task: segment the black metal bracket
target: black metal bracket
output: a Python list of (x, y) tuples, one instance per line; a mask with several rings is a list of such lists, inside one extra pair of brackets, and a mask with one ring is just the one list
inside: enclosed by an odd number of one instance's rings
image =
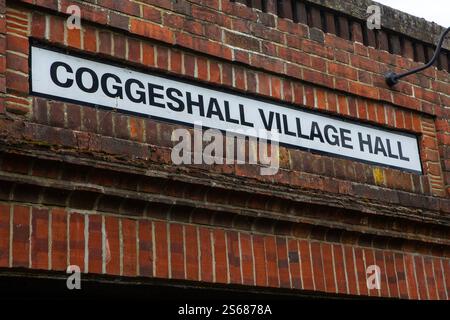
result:
[(389, 87), (391, 87), (398, 83), (399, 79), (423, 70), (431, 66), (436, 60), (439, 55), (445, 37), (450, 30), (450, 27), (444, 31), (440, 37), (439, 41), (433, 56), (431, 60), (427, 63), (424, 65), (410, 70), (403, 73), (397, 74), (394, 72), (390, 71), (385, 74), (385, 80)]

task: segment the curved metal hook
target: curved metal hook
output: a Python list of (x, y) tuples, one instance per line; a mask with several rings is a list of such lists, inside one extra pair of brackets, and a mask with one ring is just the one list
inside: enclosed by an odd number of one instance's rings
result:
[(442, 46), (445, 37), (450, 30), (449, 26), (441, 35), (437, 46), (433, 56), (431, 60), (427, 63), (424, 65), (410, 70), (403, 73), (397, 74), (391, 71), (385, 74), (385, 79), (387, 84), (391, 87), (399, 82), (398, 81), (398, 80), (404, 77), (423, 70), (431, 66), (436, 60), (438, 56)]

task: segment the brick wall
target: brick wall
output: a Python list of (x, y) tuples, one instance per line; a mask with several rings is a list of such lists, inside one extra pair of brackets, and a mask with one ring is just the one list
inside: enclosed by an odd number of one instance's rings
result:
[[(243, 230), (235, 226), (231, 227), (199, 225), (194, 215), (183, 223), (160, 219), (167, 214), (161, 208), (148, 210), (145, 217), (133, 218), (104, 213), (80, 211), (75, 209), (45, 208), (21, 204), (0, 203), (0, 225), (2, 240), (11, 237), (12, 244), (0, 242), (0, 249), (12, 258), (0, 258), (0, 267), (22, 267), (49, 270), (64, 270), (70, 264), (79, 265), (84, 272), (134, 277), (135, 276), (152, 277), (267, 287), (299, 289), (332, 293), (418, 299), (448, 299), (448, 278), (444, 278), (450, 271), (448, 260), (429, 255), (418, 255), (399, 250), (374, 248), (360, 245), (300, 238), (294, 233), (276, 234), (255, 228)], [(374, 263), (379, 264), (384, 271), (381, 278), (381, 290), (367, 290), (365, 268)]]
[[(426, 63), (431, 59), (435, 50), (434, 39), (436, 33), (444, 31), (440, 26), (427, 23), (425, 20), (413, 19), (394, 9), (384, 6), (379, 6), (382, 16), (380, 29), (369, 29), (366, 24), (367, 8), (371, 3), (367, 1), (359, 1), (351, 0), (344, 2), (314, 0), (310, 1), (299, 0), (287, 1), (267, 1), (257, 0), (253, 1), (241, 0), (231, 0), (281, 17), (318, 29), (345, 39), (361, 43), (367, 46), (382, 50), (421, 62)], [(450, 70), (448, 45), (443, 48), (434, 65), (440, 70)], [(408, 34), (404, 34), (406, 28)]]
[[(226, 0), (167, 1), (163, 0), (124, 1), (119, 7), (115, 1), (99, 0), (94, 3), (59, 0), (26, 0), (1, 3), (0, 45), (0, 137), (1, 141), (0, 170), (0, 266), (10, 269), (20, 267), (63, 271), (71, 263), (80, 264), (85, 272), (154, 277), (301, 289), (346, 294), (415, 298), (447, 299), (450, 288), (449, 189), (448, 133), (449, 77), (447, 72), (434, 67), (405, 79), (393, 90), (384, 85), (383, 73), (392, 69), (399, 71), (418, 65), (409, 57), (392, 53), (358, 39), (347, 39), (274, 14)], [(104, 110), (30, 96), (28, 83), (30, 39), (142, 68), (148, 72), (161, 72), (342, 117), (418, 134), (424, 175), (286, 148), (280, 148), (280, 172), (274, 176), (260, 176), (258, 168), (250, 165), (172, 166), (170, 158), (172, 125)], [(365, 267), (375, 261), (382, 267), (382, 289), (368, 292), (365, 283)], [(82, 13), (82, 30), (66, 29), (66, 7), (78, 3)]]

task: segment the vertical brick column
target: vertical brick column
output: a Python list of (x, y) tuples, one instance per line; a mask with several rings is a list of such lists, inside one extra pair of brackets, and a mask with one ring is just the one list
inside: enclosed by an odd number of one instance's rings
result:
[(28, 63), (30, 26), (30, 12), (8, 7), (6, 10), (5, 24), (6, 32), (5, 38), (6, 42), (6, 49), (5, 54), (6, 60), (5, 67), (6, 65), (5, 75), (6, 77), (4, 102), (6, 112), (18, 115), (25, 115), (30, 113), (31, 109), (31, 99), (29, 96), (29, 85), (28, 76), (29, 68)]

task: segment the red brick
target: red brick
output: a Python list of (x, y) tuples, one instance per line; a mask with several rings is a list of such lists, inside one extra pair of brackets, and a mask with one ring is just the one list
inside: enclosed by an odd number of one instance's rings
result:
[(438, 294), (439, 299), (443, 300), (447, 300), (448, 298), (446, 290), (445, 275), (442, 266), (442, 260), (439, 258), (434, 257), (433, 260), (433, 265), (434, 273), (436, 278), (436, 282)]
[(127, 14), (127, 15), (136, 16), (140, 14), (140, 5), (133, 2), (120, 2), (108, 0), (104, 0), (100, 2), (102, 5), (104, 7)]
[(293, 101), (294, 103), (299, 105), (303, 105), (304, 101), (304, 97), (305, 95), (304, 91), (304, 87), (302, 84), (295, 82), (294, 85), (293, 89), (294, 101)]
[(131, 117), (129, 118), (129, 122), (130, 138), (132, 139), (141, 142), (144, 140), (144, 120), (140, 118), (135, 117)]
[(375, 99), (379, 100), (379, 89), (372, 86), (356, 82), (351, 82), (349, 88), (351, 92), (368, 98)]
[(182, 55), (180, 51), (169, 50), (170, 58), (170, 71), (175, 72), (173, 73), (181, 74), (182, 72)]
[(35, 99), (37, 98), (33, 99), (33, 118), (37, 123), (46, 124), (47, 124), (48, 119), (47, 114), (48, 105), (46, 101), (47, 100), (39, 99)]
[(375, 265), (375, 260), (374, 251), (370, 249), (364, 248), (363, 251), (363, 255), (365, 264), (366, 278), (366, 286), (368, 290), (368, 295), (371, 296), (379, 296), (379, 291), (376, 289), (369, 289), (367, 286), (367, 268), (372, 265)]
[(84, 130), (91, 132), (97, 132), (97, 109), (93, 108), (84, 108), (80, 110), (82, 111), (81, 115), (81, 123), (83, 127)]
[(30, 248), (31, 246), (31, 267), (37, 269), (48, 269), (48, 248), (49, 238), (48, 240), (49, 232), (49, 218), (48, 220), (49, 215), (48, 210), (44, 209), (32, 208), (32, 234)]
[(34, 37), (43, 39), (45, 36), (46, 24), (46, 20), (45, 15), (38, 12), (33, 12), (31, 25), (32, 25), (31, 31), (31, 35)]
[(207, 81), (208, 79), (208, 73), (207, 60), (203, 57), (198, 57), (196, 58), (197, 70), (197, 76), (199, 80)]
[(279, 287), (280, 283), (278, 272), (277, 256), (276, 243), (275, 238), (271, 236), (265, 236), (264, 238), (265, 254), (266, 258), (267, 270), (268, 286), (275, 287)]
[(376, 104), (376, 115), (377, 119), (380, 124), (384, 124), (386, 123), (385, 110), (383, 105)]
[(141, 52), (141, 41), (135, 39), (129, 38), (128, 39), (128, 60), (132, 62), (140, 63), (142, 61)]
[(247, 91), (252, 92), (256, 92), (257, 88), (256, 89), (257, 83), (256, 78), (256, 74), (254, 71), (248, 70), (246, 72), (246, 85)]
[(361, 99), (357, 99), (358, 116), (361, 119), (368, 119), (367, 110), (367, 105), (366, 101), (365, 101)]
[(386, 117), (387, 123), (389, 126), (394, 127), (395, 125), (395, 110), (392, 106), (388, 105), (384, 105), (386, 113)]
[(449, 295), (450, 293), (450, 262), (448, 259), (444, 259), (443, 258), (442, 263), (444, 270), (446, 285), (447, 291), (447, 295)]
[(417, 300), (419, 296), (416, 278), (414, 263), (413, 256), (409, 254), (405, 254), (404, 257), (404, 261), (406, 270), (406, 278), (408, 289), (409, 298), (412, 299)]
[(338, 100), (339, 112), (344, 115), (350, 115), (349, 109), (348, 106), (348, 102), (347, 98), (343, 95), (338, 95)]
[(396, 275), (394, 256), (392, 252), (384, 252), (384, 255), (386, 268), (388, 283), (390, 295), (392, 297), (400, 297), (400, 294), (398, 284), (397, 273)]
[(249, 54), (250, 53), (235, 49), (234, 52), (234, 61), (246, 64), (249, 64), (250, 62)]
[(65, 126), (65, 117), (64, 115), (65, 111), (64, 104), (60, 102), (52, 101), (49, 104), (49, 124), (52, 126), (57, 127), (61, 127), (61, 128)]
[(89, 26), (85, 26), (84, 30), (83, 39), (83, 45), (85, 50), (92, 52), (96, 52), (97, 50), (97, 42), (96, 29), (93, 28)]
[(63, 44), (64, 40), (64, 30), (65, 24), (64, 26), (65, 21), (59, 17), (54, 16), (50, 16), (50, 28), (49, 26), (50, 33), (50, 41)]
[(364, 261), (363, 254), (363, 250), (360, 248), (354, 248), (355, 265), (357, 274), (357, 278), (359, 290), (359, 294), (362, 295), (368, 295), (368, 291), (366, 279), (366, 267)]
[(226, 232), (227, 249), (228, 263), (228, 267), (230, 278), (230, 282), (240, 284), (242, 283), (241, 266), (240, 256), (239, 241), (239, 236), (237, 232)]
[(412, 113), (407, 111), (405, 111), (404, 114), (404, 121), (405, 129), (410, 130), (414, 129), (413, 128), (413, 124), (412, 121), (413, 121), (412, 117)]
[(298, 243), (297, 241), (293, 239), (289, 239), (288, 242), (288, 254), (289, 272), (291, 279), (292, 288), (299, 289), (303, 288), (302, 287), (302, 279), (300, 264), (300, 252), (298, 247)]
[(255, 282), (257, 286), (267, 286), (267, 276), (266, 265), (264, 245), (264, 238), (259, 235), (252, 236), (253, 247), (253, 251), (255, 262)]
[(67, 44), (72, 47), (81, 49), (81, 29), (67, 29)]
[(234, 84), (234, 85), (237, 89), (244, 90), (246, 89), (245, 73), (244, 69), (239, 67), (233, 66)]
[(130, 21), (130, 31), (139, 35), (149, 38), (162, 41), (168, 43), (173, 43), (174, 41), (173, 32), (166, 28), (149, 22), (145, 22), (137, 19), (132, 18)]
[(184, 62), (184, 74), (193, 77), (195, 76), (195, 57), (191, 55), (183, 54)]
[(276, 239), (277, 255), (278, 274), (279, 276), (280, 286), (285, 288), (289, 288), (291, 287), (289, 270), (289, 266), (287, 246), (286, 239), (283, 237), (277, 237)]
[(435, 276), (436, 277), (435, 273), (433, 269), (433, 262), (431, 257), (424, 257), (423, 262), (424, 260), (424, 269), (426, 278), (426, 282), (428, 290), (429, 295), (429, 299), (433, 300), (437, 300), (438, 299), (438, 295)]
[(254, 278), (253, 259), (252, 248), (251, 237), (247, 234), (241, 233), (239, 237), (240, 243), (241, 253), (242, 275), (242, 280), (243, 284), (250, 285), (254, 285)]
[(321, 247), (319, 242), (311, 242), (310, 247), (311, 247), (311, 251), (312, 267), (314, 279), (315, 286), (315, 290), (321, 291), (325, 291), (326, 290), (325, 283), (323, 263), (321, 251)]
[(143, 7), (143, 15), (142, 17), (147, 20), (159, 23), (161, 23), (162, 19), (161, 18), (161, 10), (158, 9), (154, 7), (144, 6)]
[(358, 75), (357, 74), (357, 70), (346, 65), (342, 64), (337, 64), (333, 62), (328, 62), (328, 72), (333, 75), (335, 76), (342, 77), (346, 79), (355, 80), (357, 80)]
[(119, 218), (113, 217), (105, 216), (105, 229), (106, 233), (105, 238), (105, 255), (106, 273), (113, 275), (120, 275), (120, 263), (121, 265), (120, 256), (121, 256), (120, 251), (119, 225)]
[(315, 106), (315, 102), (314, 91), (313, 87), (309, 86), (305, 86), (305, 104), (307, 107), (314, 108)]
[(384, 297), (389, 297), (389, 295), (388, 274), (386, 270), (385, 261), (383, 251), (379, 250), (375, 250), (375, 263), (380, 269), (381, 274), (380, 275), (381, 280), (380, 285), (380, 295)]
[(394, 256), (396, 273), (398, 282), (399, 293), (401, 298), (403, 299), (407, 299), (408, 297), (408, 293), (406, 281), (406, 271), (404, 265), (404, 263), (403, 254), (399, 253), (395, 253)]
[[(129, 140), (130, 138), (130, 133), (128, 127), (129, 116), (124, 115), (122, 114), (114, 113), (113, 119), (114, 125), (115, 136), (120, 139), (124, 139)], [(83, 117), (83, 119), (89, 119), (89, 117)]]
[(1, 74), (5, 73), (6, 69), (6, 58), (5, 56), (1, 56), (0, 59), (0, 72)]
[[(6, 93), (6, 80), (5, 76), (1, 75), (0, 76), (0, 92), (2, 93)], [(2, 96), (2, 98), (0, 98), (0, 113), (4, 114), (6, 109), (5, 106), (5, 100)]]
[(326, 87), (333, 87), (333, 79), (324, 73), (319, 72), (312, 70), (307, 69), (303, 69), (303, 79), (312, 83)]
[(413, 130), (417, 132), (421, 132), (421, 118), (418, 114), (414, 113), (412, 115), (412, 124)]
[(11, 90), (19, 92), (24, 94), (28, 94), (29, 92), (29, 88), (28, 77), (21, 74), (19, 74), (11, 72), (7, 72), (6, 75), (6, 87)]
[(336, 281), (334, 275), (334, 267), (333, 262), (334, 264), (332, 253), (332, 245), (327, 243), (322, 243), (321, 245), (322, 255), (323, 267), (324, 271), (325, 285), (326, 291), (334, 293), (337, 292)]
[(242, 48), (247, 50), (259, 52), (260, 50), (260, 41), (253, 37), (249, 37), (244, 35), (239, 34), (226, 31), (225, 30), (224, 37), (224, 43), (229, 44), (230, 46)]
[(155, 257), (155, 267), (156, 265), (155, 276), (162, 278), (167, 278), (169, 274), (168, 267), (168, 253), (167, 230), (167, 224), (163, 222), (154, 222), (155, 234), (155, 250), (156, 248)]
[(69, 241), (70, 255), (69, 259), (70, 265), (77, 265), (83, 272), (85, 265), (85, 215), (78, 213), (71, 213), (69, 220)]
[[(322, 72), (326, 72), (327, 71), (326, 66), (326, 60), (322, 58), (313, 56), (310, 56), (311, 64), (311, 65), (313, 68), (314, 69)], [(349, 69), (348, 66), (347, 68)]]
[(99, 41), (99, 52), (103, 54), (110, 55), (111, 55), (112, 51), (112, 35), (110, 32), (106, 31), (99, 31), (98, 35)]
[(137, 257), (136, 221), (129, 219), (123, 219), (122, 222), (123, 247), (123, 275), (128, 276), (135, 276), (138, 274), (137, 270), (138, 266)]
[(262, 73), (259, 73), (257, 74), (258, 78), (258, 93), (269, 96), (270, 94), (270, 79), (267, 75)]
[(10, 205), (0, 204), (0, 267), (9, 267), (9, 260), (10, 228)]
[(204, 228), (199, 228), (200, 244), (200, 280), (212, 282), (213, 280), (213, 261), (212, 256), (213, 250), (212, 252), (211, 237), (211, 230)]
[(271, 92), (271, 96), (274, 98), (281, 99), (281, 79), (277, 77), (270, 77)]
[(118, 58), (125, 59), (126, 57), (126, 38), (123, 36), (118, 34), (114, 34), (113, 37), (114, 49), (113, 47), (114, 55), (114, 56)]
[(196, 227), (189, 225), (184, 226), (185, 237), (184, 241), (185, 241), (186, 252), (185, 256), (186, 272), (186, 279), (191, 280), (199, 280), (199, 259), (198, 236), (198, 232)]
[(209, 61), (209, 73), (210, 71), (209, 77), (209, 81), (212, 83), (220, 84), (221, 82), (221, 70), (218, 63), (213, 61)]
[(15, 205), (14, 208), (12, 239), (13, 243), (12, 250), (12, 267), (29, 267), (30, 234), (30, 207), (19, 206)]
[(357, 108), (356, 99), (352, 97), (349, 97), (347, 98), (348, 102), (349, 115), (356, 118), (357, 116), (357, 112), (358, 112)]
[[(7, 30), (7, 23), (6, 19), (2, 18), (0, 22), (0, 32), (1, 34), (5, 34)], [(18, 26), (18, 22), (18, 21), (16, 20), (12, 21), (15, 27), (17, 27), (22, 31), (21, 34), (26, 35), (26, 30), (27, 30), (26, 26), (21, 25), (20, 27)], [(8, 19), (8, 23), (9, 25), (9, 21)]]
[(339, 244), (332, 244), (333, 256), (334, 260), (333, 262), (334, 268), (334, 272), (336, 276), (337, 290), (338, 293), (348, 293), (347, 287), (346, 274), (345, 266), (344, 262), (343, 247)]
[(314, 277), (313, 272), (313, 267), (311, 263), (312, 260), (311, 255), (310, 244), (305, 240), (299, 240), (300, 260), (301, 268), (303, 284), (303, 289), (308, 290), (315, 290)]
[(336, 94), (329, 92), (327, 94), (327, 110), (334, 112), (337, 112), (337, 98)]
[[(215, 229), (213, 230), (214, 256), (215, 262), (214, 267), (215, 281), (221, 283), (225, 283), (229, 282), (229, 275), (227, 257), (227, 251), (225, 233), (223, 230)], [(201, 272), (202, 276), (202, 280), (206, 281), (210, 277), (209, 272), (209, 268), (211, 256), (207, 254), (210, 253), (211, 240), (209, 230), (201, 230), (200, 234), (201, 252), (201, 263), (202, 267)], [(203, 253), (207, 255), (203, 259)], [(202, 251), (204, 247), (205, 251)]]
[(421, 256), (414, 256), (414, 262), (418, 287), (419, 299), (423, 300), (425, 299), (429, 299), (426, 279), (425, 270), (423, 262), (423, 257)]
[(138, 266), (140, 276), (145, 276), (149, 277), (153, 276), (153, 245), (152, 234), (153, 236), (152, 224), (150, 221), (144, 220), (140, 220), (138, 225), (139, 239), (139, 268)]
[(170, 224), (170, 237), (171, 273), (171, 278), (181, 279), (185, 279), (184, 249), (183, 226), (179, 224)]
[(282, 83), (283, 91), (283, 95), (282, 99), (285, 101), (289, 102), (293, 102), (293, 89), (292, 82), (289, 80), (283, 80)]
[(118, 14), (114, 12), (110, 11), (109, 14), (109, 25), (110, 25), (116, 28), (122, 29), (128, 31), (129, 21), (129, 17), (124, 15)]
[(233, 83), (233, 79), (232, 68), (231, 64), (227, 64), (226, 63), (222, 64), (222, 84), (229, 87), (232, 87)]
[(51, 220), (52, 218), (51, 227), (52, 240), (51, 245), (51, 264), (52, 270), (66, 270), (67, 266), (67, 214), (64, 209), (53, 209), (51, 212)]
[(157, 67), (164, 70), (169, 70), (168, 61), (168, 56), (169, 52), (167, 48), (165, 48), (158, 46), (156, 50), (157, 54)]
[(353, 248), (349, 246), (344, 246), (345, 272), (346, 270), (347, 276), (347, 282), (348, 292), (349, 294), (353, 294), (355, 295), (359, 293), (358, 286), (358, 280), (356, 270)]
[(396, 128), (401, 129), (405, 128), (404, 127), (404, 122), (403, 111), (396, 109), (395, 112), (395, 124)]
[[(55, 0), (48, 1), (44, 0), (36, 0), (34, 1), (33, 1), (36, 5), (45, 7), (53, 10), (57, 10), (58, 8), (58, 2)], [(31, 1), (30, 2), (31, 4)]]
[(88, 271), (91, 273), (102, 273), (102, 254), (103, 250), (102, 227), (102, 216), (98, 215), (90, 215), (88, 225), (89, 234), (88, 243)]
[(142, 55), (143, 55), (142, 59), (142, 63), (146, 66), (151, 66), (151, 67), (156, 65), (155, 62), (155, 48), (153, 45), (143, 42), (142, 45)]
[(25, 38), (19, 37), (10, 33), (6, 38), (6, 47), (8, 50), (28, 55), (28, 40)]
[(368, 120), (375, 122), (377, 121), (376, 104), (372, 102), (368, 102), (367, 105), (367, 110)]

